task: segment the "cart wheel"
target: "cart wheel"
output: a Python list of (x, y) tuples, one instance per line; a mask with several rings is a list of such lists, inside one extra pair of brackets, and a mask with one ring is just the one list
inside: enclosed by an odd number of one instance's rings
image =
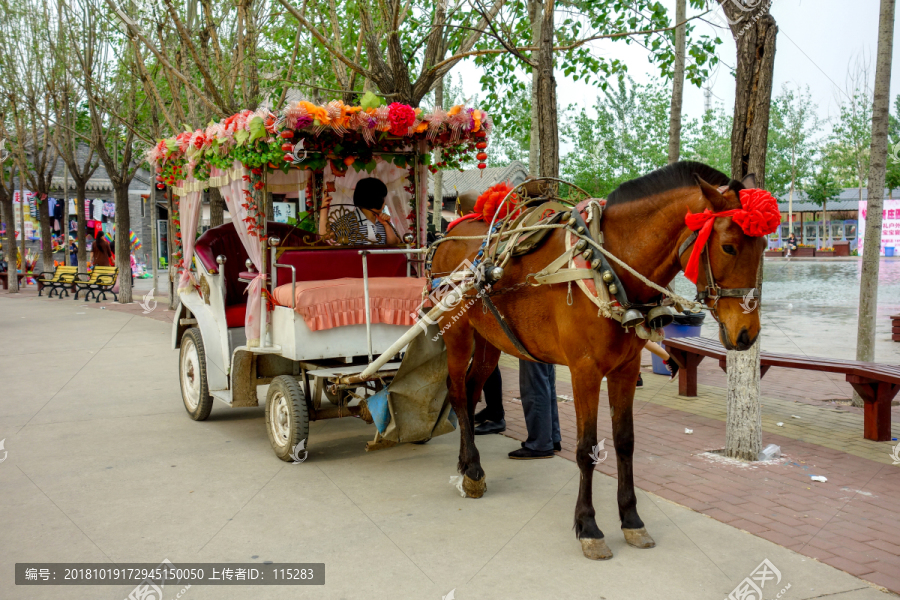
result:
[[(303, 389), (293, 377), (282, 375), (274, 378), (269, 386), (266, 402), (266, 420), (268, 435), (275, 454), (283, 461), (292, 462), (305, 457), (305, 443), (308, 437), (309, 424), (308, 409)], [(300, 442), (304, 442), (304, 447), (298, 449), (298, 456), (294, 456), (294, 450)]]
[(193, 420), (200, 421), (207, 419), (211, 411), (213, 399), (209, 392), (206, 371), (205, 351), (200, 331), (196, 328), (190, 328), (183, 334), (180, 351), (179, 368), (182, 397), (187, 412)]

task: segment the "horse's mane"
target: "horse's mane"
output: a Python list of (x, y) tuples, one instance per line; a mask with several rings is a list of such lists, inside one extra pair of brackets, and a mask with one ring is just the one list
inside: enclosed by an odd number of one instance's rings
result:
[(646, 175), (623, 183), (610, 193), (607, 198), (607, 205), (620, 204), (644, 198), (677, 188), (697, 185), (695, 174), (713, 186), (726, 186), (737, 191), (744, 187), (740, 182), (732, 180), (729, 176), (706, 164), (692, 161), (681, 161), (665, 166)]

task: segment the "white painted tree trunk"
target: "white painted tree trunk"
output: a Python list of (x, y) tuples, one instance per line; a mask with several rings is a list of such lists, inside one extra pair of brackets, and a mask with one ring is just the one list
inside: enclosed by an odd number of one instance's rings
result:
[[(868, 181), (868, 214), (865, 231), (860, 292), (856, 360), (873, 361), (875, 357), (874, 351), (877, 309), (877, 298), (882, 228), (882, 211), (886, 170), (891, 70), (895, 0), (881, 0), (874, 94), (869, 176)], [(863, 403), (858, 395), (854, 394), (853, 404), (860, 407)]]
[[(766, 5), (760, 2), (756, 11), (748, 12), (736, 3), (718, 0), (730, 20), (737, 47), (737, 56), (735, 106), (732, 136), (732, 178), (738, 180), (750, 174), (755, 174), (757, 187), (764, 189), (767, 142), (776, 44), (777, 26)], [(727, 351), (727, 368), (728, 378), (726, 452), (728, 456), (755, 461), (762, 446), (760, 419), (759, 376), (759, 338), (748, 351)], [(762, 293), (762, 258), (757, 273), (757, 287)]]
[(728, 388), (726, 414), (726, 456), (750, 461), (756, 460), (762, 448), (761, 412), (759, 398), (759, 381), (760, 375), (759, 364), (760, 339), (747, 351), (727, 353)]

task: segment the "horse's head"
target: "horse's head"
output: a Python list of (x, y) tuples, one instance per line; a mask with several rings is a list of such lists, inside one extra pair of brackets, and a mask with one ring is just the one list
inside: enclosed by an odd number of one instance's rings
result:
[(686, 276), (697, 284), (699, 294), (720, 324), (720, 340), (727, 349), (746, 350), (752, 346), (760, 331), (758, 274), (761, 258), (766, 246), (765, 237), (780, 221), (777, 205), (765, 191), (754, 189), (755, 179), (751, 174), (742, 182), (732, 181), (729, 186), (716, 187), (696, 177), (705, 206), (703, 211), (687, 215), (685, 222), (694, 233), (687, 239), (695, 241), (681, 250), (680, 257)]

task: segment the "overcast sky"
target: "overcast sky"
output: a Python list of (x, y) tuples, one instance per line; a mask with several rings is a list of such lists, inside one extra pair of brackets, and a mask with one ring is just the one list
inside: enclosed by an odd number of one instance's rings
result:
[[(822, 118), (837, 116), (839, 99), (846, 93), (848, 67), (863, 57), (869, 63), (873, 81), (877, 41), (879, 2), (875, 0), (774, 0), (771, 10), (779, 29), (776, 48), (773, 94), (778, 94), (783, 83), (809, 87)], [(719, 47), (720, 62), (710, 77), (712, 101), (722, 103), (728, 113), (733, 110), (734, 80), (730, 72), (735, 64), (735, 44), (728, 31), (695, 20), (696, 34), (717, 32), (724, 42)], [(629, 74), (638, 82), (645, 83), (659, 79), (658, 70), (648, 62), (646, 50), (636, 44), (627, 45), (613, 42), (598, 42), (595, 47), (604, 57), (622, 59), (628, 66)], [(599, 91), (594, 87), (571, 81), (557, 73), (558, 91), (561, 106), (572, 103), (591, 106)], [(688, 117), (699, 117), (703, 112), (704, 92), (689, 83), (685, 89), (684, 111)], [(467, 95), (478, 92), (477, 69), (470, 64), (463, 64), (455, 73), (463, 75)], [(900, 43), (894, 43), (891, 101), (900, 91)], [(665, 4), (674, 15), (674, 0), (662, 0)], [(689, 9), (688, 16), (699, 13)]]

